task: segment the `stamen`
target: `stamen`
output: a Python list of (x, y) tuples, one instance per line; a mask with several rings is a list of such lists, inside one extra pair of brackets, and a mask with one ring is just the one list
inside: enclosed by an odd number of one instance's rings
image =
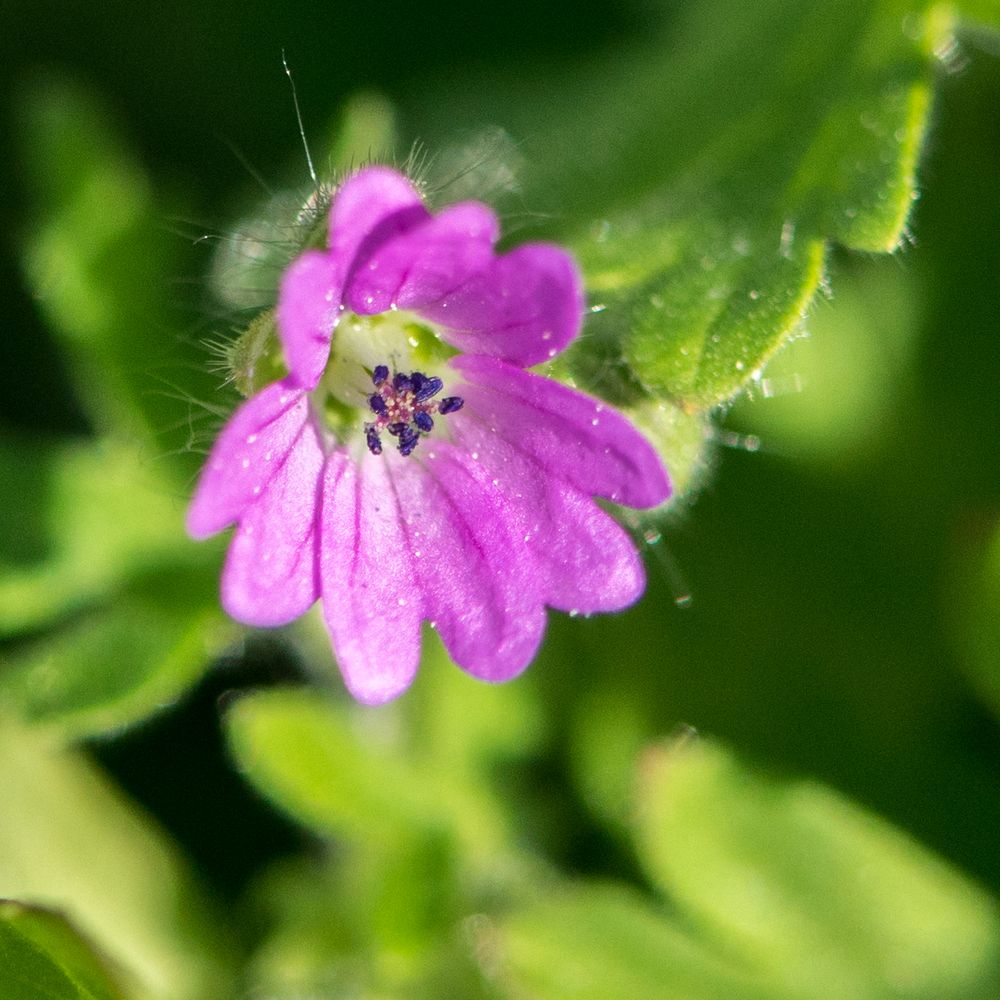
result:
[(464, 400), (458, 396), (447, 397), (437, 402), (430, 402), (444, 387), (443, 379), (417, 371), (392, 373), (391, 381), (388, 365), (379, 365), (372, 371), (372, 380), (378, 391), (367, 396), (367, 403), (376, 419), (364, 425), (368, 448), (374, 454), (382, 454), (380, 432), (385, 431), (397, 440), (397, 448), (401, 455), (408, 456), (413, 452), (423, 435), (431, 432), (435, 426), (432, 414), (446, 415), (462, 408)]
[(421, 386), (415, 383), (415, 397), (418, 402), (423, 402), (431, 398), (439, 392), (443, 387), (443, 382), (440, 378), (434, 377), (423, 379)]
[(399, 450), (402, 455), (407, 456), (414, 450), (419, 441), (419, 434), (408, 427), (404, 431), (400, 436)]

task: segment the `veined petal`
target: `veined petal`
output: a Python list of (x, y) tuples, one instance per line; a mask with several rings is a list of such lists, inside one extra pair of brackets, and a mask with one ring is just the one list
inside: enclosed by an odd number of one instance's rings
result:
[(316, 386), (326, 366), (333, 332), (341, 314), (343, 270), (337, 259), (322, 251), (307, 251), (292, 262), (282, 279), (276, 314), (279, 334), (290, 373), (289, 378), (293, 383), (308, 390)]
[(222, 579), (222, 605), (232, 617), (247, 624), (259, 626), (274, 626), (287, 623), (305, 612), (319, 596), (315, 547), (318, 533), (318, 493), (324, 457), (322, 445), (313, 421), (306, 420), (286, 459), (258, 500), (242, 516), (229, 548)]
[(310, 390), (316, 386), (327, 363), (332, 336), (341, 314), (345, 283), (358, 266), (385, 242), (431, 218), (417, 191), (405, 177), (387, 168), (371, 167), (352, 176), (339, 188), (330, 206), (329, 251), (307, 251), (291, 263), (282, 280), (277, 309), (278, 328), (291, 378), (298, 385)]
[(186, 520), (187, 532), (196, 539), (207, 538), (237, 520), (264, 492), (274, 475), (281, 469), (307, 418), (307, 401), (304, 394), (285, 380), (269, 385), (237, 409), (217, 439), (201, 474)]
[(507, 517), (517, 534), (509, 555), (527, 565), (542, 598), (549, 607), (586, 614), (623, 609), (640, 597), (646, 584), (642, 560), (625, 530), (589, 497), (552, 475), (535, 460), (464, 413), (455, 417), (452, 427), (456, 447), (481, 459), (468, 467), (484, 486), (491, 486), (502, 494)]
[(455, 389), (466, 399), (465, 416), (475, 418), (537, 462), (547, 477), (558, 477), (582, 493), (638, 508), (656, 506), (670, 495), (670, 483), (653, 446), (615, 409), (553, 380), (521, 370), (495, 358), (463, 356), (449, 362), (468, 382)]
[(348, 274), (356, 260), (366, 260), (374, 249), (391, 238), (427, 220), (430, 216), (416, 188), (405, 176), (387, 167), (372, 166), (364, 169), (348, 178), (338, 189), (331, 205), (328, 244), (332, 255), (342, 262), (344, 277)]
[(360, 468), (341, 451), (330, 454), (324, 476), (320, 562), (320, 574), (324, 616), (346, 685), (357, 700), (370, 704), (380, 704), (398, 695), (410, 685), (418, 667), (420, 652), (420, 623), (423, 616), (422, 595), (412, 576), (408, 545), (403, 534), (400, 515), (384, 462), (373, 456), (364, 456)]
[(442, 326), (442, 337), (461, 351), (500, 358), (521, 366), (533, 365), (551, 359), (579, 334), (585, 304), (579, 273), (571, 256), (556, 246), (545, 244), (528, 244), (493, 259), (487, 267), (471, 275), (462, 285), (436, 301), (420, 305), (418, 310), (421, 315)]
[(519, 557), (519, 543), (504, 494), (469, 470), (477, 461), (469, 454), (444, 443), (429, 450), (421, 464), (403, 459), (392, 463), (390, 474), (396, 493), (411, 557), (411, 574), (423, 592), (425, 615), (433, 622), (453, 660), (470, 673), (488, 681), (504, 681), (523, 671), (537, 651), (546, 622), (543, 600), (537, 589), (531, 563)]
[(499, 225), (494, 213), (486, 206), (474, 201), (455, 205), (413, 227), (382, 242), (369, 255), (356, 257), (345, 296), (345, 303), (357, 313), (372, 314), (386, 311), (392, 307), (418, 309), (425, 304), (439, 300), (463, 285), (473, 275), (488, 267), (493, 259), (493, 245), (499, 236)]

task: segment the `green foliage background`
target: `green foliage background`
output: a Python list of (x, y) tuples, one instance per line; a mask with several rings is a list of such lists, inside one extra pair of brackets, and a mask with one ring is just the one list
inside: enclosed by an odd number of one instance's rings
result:
[[(1000, 996), (1000, 479), (999, 475), (1000, 8), (992, 2), (709, 0), (675, 4), (362, 5), (136, 5), (114, 0), (101, 6), (16, 2), (4, 12), (2, 274), (6, 337), (0, 403), (0, 921), (0, 1000), (218, 1000), (267, 997), (710, 998), (863, 1000)], [(393, 705), (371, 710), (348, 702), (316, 619), (270, 636), (248, 634), (221, 616), (215, 591), (225, 541), (194, 546), (181, 531), (184, 504), (203, 452), (234, 402), (204, 343), (232, 338), (258, 314), (302, 234), (286, 222), (310, 191), (280, 51), (294, 68), (305, 124), (324, 175), (374, 156), (414, 164), (433, 201), (480, 196), (498, 205), (512, 242), (540, 235), (568, 242), (585, 268), (592, 307), (584, 338), (553, 370), (626, 408), (656, 439), (681, 493), (669, 510), (634, 523), (651, 576), (645, 600), (623, 615), (582, 620), (553, 615), (543, 651), (524, 679), (495, 689), (462, 677), (431, 639), (415, 688)]]

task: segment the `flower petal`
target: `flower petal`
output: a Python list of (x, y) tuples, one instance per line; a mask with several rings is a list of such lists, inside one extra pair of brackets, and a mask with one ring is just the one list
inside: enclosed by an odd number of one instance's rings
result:
[(357, 256), (345, 296), (345, 303), (357, 313), (372, 314), (383, 312), (393, 307), (415, 309), (427, 303), (439, 300), (465, 283), (470, 276), (488, 267), (493, 259), (493, 245), (499, 236), (499, 224), (493, 212), (483, 204), (470, 202), (455, 205), (418, 225), (379, 244), (369, 256)]
[(232, 617), (249, 625), (272, 626), (284, 624), (304, 613), (319, 596), (315, 550), (318, 518), (318, 492), (324, 457), (320, 439), (313, 422), (307, 419), (285, 461), (259, 499), (241, 517), (229, 549), (222, 579), (222, 605)]
[(307, 415), (307, 399), (285, 379), (268, 386), (237, 409), (217, 439), (201, 474), (186, 520), (187, 532), (196, 539), (207, 538), (237, 520), (248, 506), (255, 502), (284, 463), (292, 446), (299, 436)]
[(384, 242), (430, 218), (417, 191), (404, 176), (387, 168), (370, 167), (352, 176), (339, 188), (331, 204), (329, 228), (329, 252), (307, 251), (292, 262), (282, 280), (277, 309), (277, 323), (291, 378), (298, 385), (310, 390), (316, 386), (327, 363), (332, 336), (342, 311), (343, 290), (359, 256), (365, 260)]
[(331, 205), (329, 227), (329, 246), (332, 256), (341, 262), (342, 275), (346, 277), (357, 259), (366, 260), (377, 246), (427, 220), (430, 216), (416, 188), (405, 176), (387, 167), (371, 166), (360, 171), (349, 178), (340, 186)]
[(536, 654), (546, 623), (543, 601), (531, 572), (533, 564), (519, 555), (521, 543), (512, 524), (506, 497), (495, 487), (473, 474), (469, 467), (477, 464), (470, 454), (443, 443), (426, 454), (424, 464), (405, 459), (394, 461), (390, 468), (412, 559), (411, 570), (424, 596), (424, 609), (456, 663), (472, 674), (488, 681), (504, 681), (521, 672)]
[(333, 332), (341, 314), (342, 267), (337, 259), (326, 253), (318, 251), (307, 251), (292, 262), (282, 278), (276, 314), (278, 329), (292, 383), (311, 391), (316, 386), (326, 366)]
[(521, 366), (537, 364), (553, 357), (569, 344), (579, 333), (584, 307), (582, 285), (576, 264), (564, 250), (549, 244), (527, 244), (494, 259), (487, 267), (473, 274), (459, 287), (436, 301), (420, 305), (419, 313), (429, 320), (442, 325), (442, 337), (461, 351), (500, 358)]
[(410, 686), (419, 664), (422, 609), (421, 593), (413, 582), (408, 547), (403, 533), (398, 508), (384, 463), (374, 456), (364, 456), (359, 469), (342, 451), (330, 454), (324, 479), (320, 563), (320, 573), (324, 616), (347, 688), (359, 701), (375, 705), (389, 700)]
[(457, 448), (481, 458), (469, 468), (485, 486), (487, 481), (502, 493), (507, 515), (518, 535), (511, 551), (529, 565), (541, 598), (551, 607), (583, 614), (619, 610), (630, 605), (641, 596), (646, 583), (642, 560), (628, 535), (612, 517), (575, 488), (550, 475), (538, 462), (472, 419), (460, 415), (451, 424)]
[(670, 495), (670, 483), (653, 446), (615, 409), (553, 380), (521, 370), (494, 358), (466, 356), (453, 359), (450, 363), (468, 382), (454, 389), (465, 398), (464, 419), (474, 418), (536, 460), (547, 476), (557, 476), (588, 496), (599, 496), (633, 507), (644, 508), (658, 505)]
[(589, 498), (566, 486), (548, 481), (543, 508), (550, 524), (558, 527), (535, 547), (536, 561), (544, 568), (547, 584), (546, 603), (563, 611), (587, 614), (620, 610), (634, 604), (644, 592), (646, 580), (643, 562), (629, 536), (618, 522)]

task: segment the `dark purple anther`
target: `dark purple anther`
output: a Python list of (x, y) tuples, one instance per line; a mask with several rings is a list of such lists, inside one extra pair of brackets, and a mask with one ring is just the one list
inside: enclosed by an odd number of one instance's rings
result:
[(401, 372), (393, 370), (387, 365), (377, 365), (372, 372), (372, 380), (378, 391), (367, 396), (367, 403), (376, 419), (364, 425), (369, 449), (375, 454), (382, 454), (381, 434), (387, 433), (396, 439), (396, 447), (403, 456), (411, 454), (424, 434), (432, 433), (435, 423), (435, 414), (448, 414), (461, 409), (465, 403), (462, 397), (452, 396), (430, 403), (444, 388), (444, 380), (421, 371)]
[(425, 378), (420, 387), (416, 387), (415, 399), (419, 402), (423, 402), (429, 399), (438, 393), (443, 387), (443, 381), (437, 377)]
[(400, 436), (399, 447), (400, 453), (404, 456), (408, 456), (414, 449), (419, 441), (419, 435), (410, 428), (407, 428), (407, 432)]
[(446, 397), (439, 402), (438, 407), (438, 412), (443, 415), (455, 412), (461, 409), (464, 405), (464, 400), (462, 397), (453, 396)]

